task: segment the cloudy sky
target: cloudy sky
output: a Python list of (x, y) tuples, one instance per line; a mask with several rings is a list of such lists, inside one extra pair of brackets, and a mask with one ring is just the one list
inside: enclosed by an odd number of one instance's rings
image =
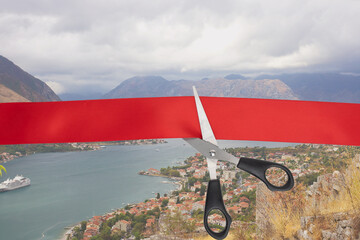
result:
[(107, 92), (129, 77), (137, 75), (160, 75), (170, 79), (200, 79), (204, 77), (222, 76), (233, 73), (289, 72), (310, 71), (331, 71), (360, 73), (360, 0), (189, 0), (103, 0), (64, 0), (60, 1), (40, 0), (0, 0), (0, 54), (49, 84), (57, 93), (87, 91)]

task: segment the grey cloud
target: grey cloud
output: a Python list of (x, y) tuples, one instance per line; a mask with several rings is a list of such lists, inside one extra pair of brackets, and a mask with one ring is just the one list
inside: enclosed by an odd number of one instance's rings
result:
[(154, 74), (158, 76), (162, 73), (179, 78), (196, 77), (201, 73), (217, 73), (304, 70), (336, 70), (357, 71), (360, 55), (360, 31), (360, 2), (351, 0), (317, 1), (276, 0), (272, 1), (207, 0), (197, 1), (186, 0), (182, 1), (157, 0), (151, 1), (142, 0), (122, 1), (117, 0), (97, 1), (64, 0), (60, 3), (42, 0), (32, 1), (0, 1), (0, 37), (1, 54), (9, 58), (31, 73), (46, 78), (42, 80), (63, 84), (67, 88), (72, 85), (93, 85), (114, 86), (127, 77), (134, 75)]

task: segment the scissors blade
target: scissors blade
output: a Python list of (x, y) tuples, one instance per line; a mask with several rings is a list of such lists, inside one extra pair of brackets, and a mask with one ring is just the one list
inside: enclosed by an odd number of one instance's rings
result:
[(197, 138), (184, 138), (184, 140), (197, 150), (200, 152), (208, 159), (222, 160), (230, 162), (235, 164), (236, 166), (239, 162), (239, 158), (238, 158), (227, 152), (219, 148), (218, 146), (204, 140)]
[(206, 115), (205, 111), (203, 107), (196, 89), (194, 85), (193, 88), (193, 92), (194, 94), (197, 111), (200, 125), (202, 135), (202, 139), (213, 144), (217, 146), (218, 145), (215, 137), (210, 124)]

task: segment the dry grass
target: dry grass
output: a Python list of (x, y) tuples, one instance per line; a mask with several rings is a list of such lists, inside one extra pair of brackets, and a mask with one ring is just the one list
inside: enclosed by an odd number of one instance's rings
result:
[[(225, 239), (226, 240), (251, 240), (256, 239), (255, 235), (256, 235), (255, 229), (255, 225), (253, 224), (242, 224), (238, 226), (232, 226), (228, 235)], [(195, 237), (194, 239), (197, 240), (214, 240), (212, 237), (206, 234), (203, 234), (205, 235)]]
[(314, 206), (308, 205), (305, 212), (305, 215), (314, 217), (315, 219), (313, 223), (313, 239), (321, 239), (321, 231), (327, 229), (334, 231), (337, 226), (333, 216), (336, 213), (345, 213), (348, 219), (353, 219), (353, 228), (355, 237), (359, 236), (360, 230), (360, 207), (360, 166), (358, 161), (350, 161), (348, 167), (343, 173), (337, 173), (340, 186), (340, 190), (337, 195), (322, 189), (321, 192), (322, 204)]
[[(213, 240), (215, 239), (208, 235), (205, 236), (196, 237), (193, 239), (198, 240)], [(240, 240), (240, 239), (233, 237), (235, 236), (231, 233), (229, 233), (229, 235), (224, 239), (227, 240)]]
[(248, 223), (244, 223), (237, 226), (232, 229), (232, 235), (234, 240), (251, 240), (256, 239), (256, 234), (257, 228), (256, 224)]
[(327, 214), (341, 212), (349, 212), (353, 213), (355, 212), (360, 213), (360, 167), (358, 162), (351, 161), (345, 173), (340, 173), (340, 177), (342, 178), (343, 182), (341, 187), (341, 191), (339, 192), (338, 196), (334, 197), (330, 197), (328, 202), (319, 210), (321, 214)]
[(267, 202), (267, 207), (263, 210), (266, 212), (262, 214), (267, 217), (273, 229), (268, 228), (270, 230), (264, 234), (266, 238), (283, 239), (292, 238), (301, 227), (300, 218), (302, 216), (305, 203), (305, 189), (303, 185), (299, 184), (290, 191), (286, 192), (277, 192), (273, 193), (268, 191), (266, 198)]

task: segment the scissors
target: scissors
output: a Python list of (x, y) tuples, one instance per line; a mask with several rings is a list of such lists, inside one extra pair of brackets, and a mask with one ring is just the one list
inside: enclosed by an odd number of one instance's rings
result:
[[(219, 148), (217, 142), (201, 102), (195, 87), (193, 85), (193, 89), (198, 116), (202, 135), (202, 139), (198, 138), (184, 138), (185, 141), (206, 157), (210, 180), (208, 184), (204, 215), (204, 226), (209, 235), (216, 239), (224, 239), (228, 234), (232, 220), (230, 216), (227, 212), (223, 200), (221, 190), (220, 181), (216, 176), (217, 161), (221, 160), (230, 162), (234, 164), (239, 168), (253, 175), (265, 183), (268, 189), (272, 191), (286, 191), (291, 189), (294, 185), (294, 181), (293, 176), (290, 170), (284, 166), (278, 163), (261, 160), (242, 157), (240, 159), (225, 151)], [(276, 186), (269, 182), (266, 177), (266, 171), (270, 168), (276, 168), (283, 171), (287, 174), (287, 182), (281, 186)], [(220, 211), (224, 216), (226, 221), (225, 228), (220, 232), (213, 231), (210, 227), (208, 220), (210, 213), (215, 210)]]

